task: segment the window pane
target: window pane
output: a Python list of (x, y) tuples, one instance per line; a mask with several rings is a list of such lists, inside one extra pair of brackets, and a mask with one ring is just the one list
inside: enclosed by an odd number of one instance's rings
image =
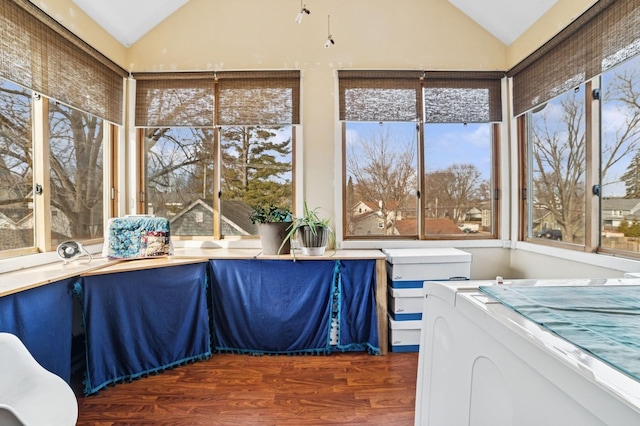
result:
[(147, 213), (170, 219), (171, 234), (175, 236), (213, 236), (213, 197), (214, 193), (213, 142), (213, 129), (203, 128), (145, 128), (145, 151), (146, 163), (145, 171), (146, 203)]
[(424, 156), (425, 168), (425, 215), (424, 232), (426, 237), (439, 237), (446, 236), (458, 238), (468, 236), (481, 236), (492, 237), (492, 171), (493, 167), (492, 132), (492, 125), (488, 123), (482, 124), (425, 124), (425, 152)]
[(417, 147), (417, 127), (415, 122), (386, 122), (382, 123), (360, 122), (346, 122), (345, 159), (347, 172), (345, 185), (346, 197), (345, 211), (346, 237), (372, 236), (394, 236), (417, 237), (417, 163), (416, 159)]
[(50, 101), (49, 108), (50, 140), (51, 214), (51, 239), (54, 246), (67, 239), (83, 240), (103, 237), (103, 120), (84, 112)]
[(528, 201), (529, 205), (528, 237), (552, 239), (583, 245), (585, 241), (585, 143), (584, 84), (550, 101), (528, 114), (529, 132), (528, 136), (530, 173)]
[(221, 193), (221, 232), (223, 236), (238, 235), (257, 235), (257, 227), (249, 221), (249, 216), (255, 206), (275, 204), (292, 210), (293, 178), (292, 136), (293, 126), (224, 126), (220, 128), (221, 152)]
[(609, 71), (602, 75), (601, 129), (602, 163), (601, 177), (602, 189), (601, 212), (601, 246), (606, 248), (640, 253), (640, 156), (640, 55), (633, 59)]
[(6, 250), (30, 247), (34, 247), (33, 206), (32, 189), (33, 185), (32, 148), (31, 92), (5, 80), (0, 79), (0, 250)]

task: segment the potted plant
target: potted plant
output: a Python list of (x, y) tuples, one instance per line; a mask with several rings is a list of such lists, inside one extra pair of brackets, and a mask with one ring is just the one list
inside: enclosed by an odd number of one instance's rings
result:
[(334, 234), (329, 224), (329, 219), (322, 219), (318, 216), (317, 209), (309, 209), (305, 201), (304, 205), (303, 216), (295, 218), (288, 228), (288, 232), (283, 243), (288, 242), (290, 247), (290, 240), (295, 237), (297, 239), (298, 245), (303, 255), (318, 256), (324, 254), (326, 246), (328, 245), (330, 237), (333, 238)]
[(263, 253), (268, 255), (287, 254), (290, 252), (290, 243), (288, 238), (286, 238), (288, 229), (292, 222), (292, 213), (288, 208), (271, 205), (266, 206), (257, 206), (249, 216), (252, 223), (257, 224), (262, 246)]

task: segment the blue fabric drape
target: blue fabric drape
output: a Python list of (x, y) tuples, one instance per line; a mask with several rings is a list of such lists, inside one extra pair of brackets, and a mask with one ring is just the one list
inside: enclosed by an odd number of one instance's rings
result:
[(217, 350), (259, 353), (289, 353), (320, 352), (328, 350), (331, 312), (330, 297), (334, 272), (334, 263), (323, 261), (251, 260), (212, 260), (212, 286), (215, 336), (214, 345)]
[(72, 283), (76, 278), (70, 278), (6, 296), (0, 297), (0, 331), (12, 333), (19, 337), (32, 355), (43, 367), (64, 379), (68, 383), (70, 383), (71, 369), (71, 360), (73, 301), (71, 290)]
[[(214, 346), (216, 350), (237, 352), (279, 354), (326, 353), (336, 350), (369, 350), (379, 353), (375, 301), (375, 262), (360, 261), (300, 260), (299, 261), (250, 259), (246, 260), (211, 260), (212, 290), (214, 317)], [(339, 344), (335, 346), (330, 345), (332, 316), (338, 321)]]
[(640, 380), (640, 286), (564, 286), (522, 287), (488, 286), (479, 289), (514, 310), (609, 364)]
[(92, 394), (110, 384), (139, 377), (211, 355), (210, 334), (207, 304), (207, 263), (182, 265), (153, 269), (83, 277), (75, 286), (75, 290), (82, 303), (86, 338), (86, 359), (85, 394)]
[(341, 287), (341, 308), (339, 334), (339, 348), (343, 350), (367, 350), (376, 354), (380, 354), (378, 336), (375, 291), (376, 291), (375, 260), (341, 260), (340, 281)]

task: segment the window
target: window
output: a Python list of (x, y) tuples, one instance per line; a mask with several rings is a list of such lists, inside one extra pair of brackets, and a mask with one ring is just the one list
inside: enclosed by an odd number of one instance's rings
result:
[(601, 236), (601, 245), (604, 250), (609, 250), (640, 253), (640, 246), (637, 240), (640, 235), (640, 55), (604, 73), (601, 78), (601, 112), (602, 128), (601, 143), (602, 147), (601, 176), (602, 197), (600, 218)]
[[(144, 129), (145, 169), (145, 201), (146, 213), (168, 218), (171, 222), (172, 236), (213, 235), (213, 199), (216, 189), (214, 185), (213, 155), (214, 147), (213, 138), (214, 130), (209, 128), (190, 128), (170, 127)], [(198, 220), (199, 215), (204, 219)]]
[[(0, 136), (0, 217), (3, 236), (0, 250), (28, 249), (37, 246), (36, 235), (40, 234), (47, 250), (63, 241), (71, 239), (86, 241), (102, 237), (104, 218), (104, 120), (40, 96), (33, 97), (31, 92), (7, 81), (2, 81), (0, 88), (0, 114), (3, 118)], [(34, 124), (42, 130), (47, 127), (46, 132), (35, 132), (39, 134), (47, 134), (48, 138), (38, 140), (38, 145), (34, 148), (32, 138)], [(48, 115), (32, 120), (32, 109), (39, 111), (48, 111)], [(48, 152), (46, 159), (41, 155)]]
[[(0, 62), (0, 214), (0, 256), (52, 250), (63, 239), (93, 240), (102, 238), (105, 215), (112, 210), (113, 205), (105, 206), (106, 192), (113, 188), (104, 181), (104, 163), (116, 139), (113, 123), (123, 123), (123, 79), (128, 73), (96, 51), (30, 2), (0, 2), (0, 24), (9, 36), (0, 38), (0, 49), (3, 58)], [(104, 143), (105, 135), (109, 135), (109, 144)]]
[(104, 207), (103, 209), (104, 187), (103, 167), (104, 143), (103, 133), (104, 127), (104, 120), (70, 107), (49, 101), (49, 157), (51, 202), (51, 245), (56, 246), (64, 240), (89, 240), (103, 237)]
[(530, 179), (528, 197), (529, 206), (528, 231), (529, 237), (553, 239), (584, 246), (585, 240), (586, 146), (585, 135), (584, 84), (550, 101), (528, 114), (527, 119), (529, 124), (528, 142)]
[(425, 148), (424, 152), (425, 174), (425, 213), (424, 232), (427, 237), (440, 237), (449, 236), (453, 238), (468, 235), (492, 238), (494, 230), (494, 152), (494, 126), (488, 123), (454, 124), (441, 123), (425, 125)]
[(508, 72), (513, 79), (515, 113), (519, 116), (518, 128), (521, 141), (521, 181), (524, 203), (522, 207), (523, 238), (536, 243), (552, 243), (579, 250), (607, 252), (638, 256), (640, 249), (635, 241), (640, 232), (636, 214), (640, 193), (635, 190), (637, 156), (640, 145), (640, 60), (638, 45), (640, 30), (636, 24), (640, 14), (640, 4), (632, 0), (606, 1), (601, 0), (545, 45)]
[(496, 229), (498, 193), (496, 182), (498, 150), (497, 123), (502, 120), (501, 101), (501, 73), (463, 72), (342, 71), (339, 75), (340, 91), (340, 117), (343, 122), (344, 166), (344, 234), (346, 239), (377, 238), (431, 239), (496, 238)]
[(299, 123), (299, 72), (268, 72), (249, 71), (241, 72), (197, 73), (136, 73), (136, 124), (144, 141), (143, 170), (144, 199), (140, 199), (142, 211), (170, 218), (172, 235), (187, 237), (238, 237), (257, 234), (257, 228), (249, 219), (250, 212), (258, 205), (274, 204), (291, 209), (293, 205), (293, 155), (295, 143), (295, 124)]
[(5, 80), (0, 80), (0, 147), (0, 250), (22, 249), (35, 246), (33, 221), (34, 209), (32, 189), (33, 185), (33, 157), (31, 124), (32, 120), (32, 96), (31, 92)]
[[(401, 236), (416, 237), (418, 233), (417, 226), (418, 209), (417, 200), (417, 149), (418, 134), (415, 122), (397, 122), (373, 123), (349, 122), (345, 124), (346, 134), (346, 165), (347, 181), (346, 206), (352, 206), (347, 213), (347, 236)], [(366, 209), (361, 208), (362, 204), (366, 205)]]
[(221, 172), (221, 220), (223, 225), (222, 236), (257, 234), (256, 230), (246, 222), (254, 206), (271, 204), (285, 207), (291, 210), (293, 205), (292, 191), (293, 157), (292, 153), (293, 141), (293, 126), (224, 126), (220, 128)]

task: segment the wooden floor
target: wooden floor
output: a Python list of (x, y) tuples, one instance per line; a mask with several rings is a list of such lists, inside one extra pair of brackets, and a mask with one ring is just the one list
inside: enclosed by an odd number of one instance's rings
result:
[(413, 425), (418, 353), (390, 353), (385, 356), (376, 356), (363, 353), (348, 353), (325, 356), (263, 356), (216, 354), (208, 360), (173, 369), (157, 375), (110, 387), (88, 397), (78, 396), (79, 410), (78, 425), (297, 425)]

